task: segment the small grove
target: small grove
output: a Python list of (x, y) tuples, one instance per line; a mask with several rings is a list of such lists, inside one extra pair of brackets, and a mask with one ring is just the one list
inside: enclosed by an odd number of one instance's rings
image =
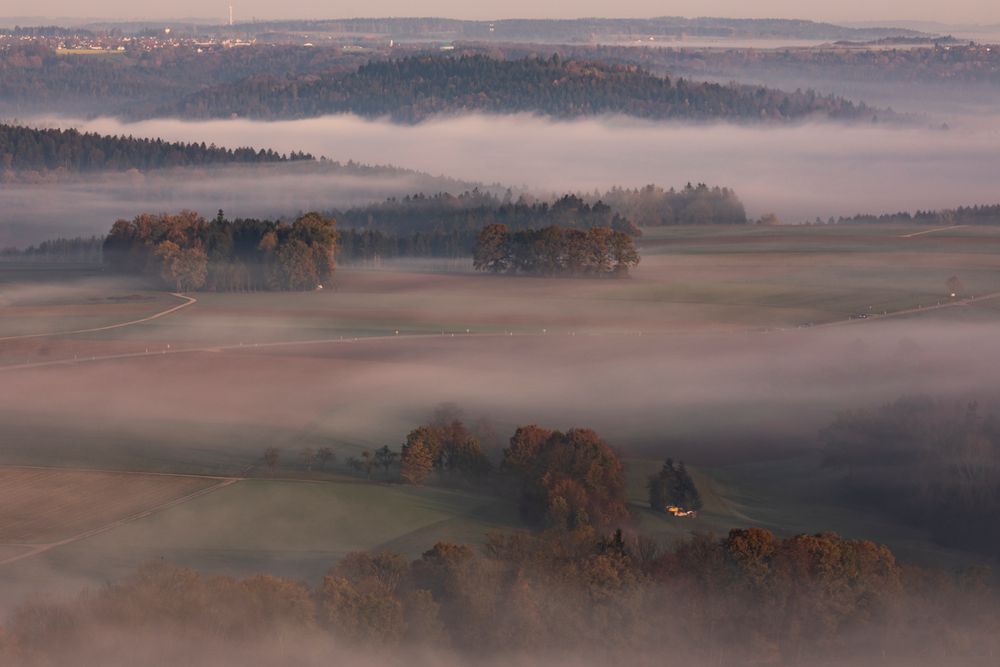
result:
[(307, 214), (290, 223), (261, 220), (225, 220), (220, 210), (217, 218), (207, 221), (196, 213), (187, 211), (174, 215), (139, 215), (132, 221), (118, 220), (103, 243), (103, 260), (106, 268), (118, 273), (145, 276), (159, 281), (166, 287), (180, 291), (205, 289), (223, 291), (268, 290), (312, 290), (329, 280), (334, 271), (337, 242), (336, 222), (314, 213)]
[(632, 237), (627, 233), (606, 227), (593, 227), (585, 231), (557, 226), (535, 229), (511, 231), (503, 224), (492, 224), (485, 227), (478, 236), (473, 256), (476, 270), (494, 273), (518, 273), (542, 275), (601, 276), (626, 276), (639, 262), (639, 256)]

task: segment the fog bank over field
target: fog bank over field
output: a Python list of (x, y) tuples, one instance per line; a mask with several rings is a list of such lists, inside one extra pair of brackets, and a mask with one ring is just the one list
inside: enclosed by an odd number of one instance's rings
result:
[(280, 164), (172, 170), (146, 173), (112, 173), (84, 176), (68, 181), (44, 184), (11, 184), (0, 187), (0, 247), (26, 245), (59, 236), (68, 237), (106, 233), (118, 218), (130, 219), (143, 212), (162, 213), (191, 209), (211, 218), (220, 208), (230, 217), (266, 218), (285, 217), (308, 211), (357, 206), (422, 191), (461, 191), (472, 185), (451, 180), (397, 170), (340, 169), (325, 165), (301, 164)]
[(336, 159), (388, 164), (490, 183), (499, 182), (540, 191), (591, 190), (615, 185), (638, 186), (653, 182), (668, 186), (700, 181), (736, 188), (753, 216), (774, 210), (786, 222), (858, 213), (937, 208), (996, 201), (995, 173), (1000, 165), (1000, 125), (995, 117), (974, 117), (948, 131), (914, 127), (897, 127), (822, 123), (780, 127), (655, 123), (619, 118), (558, 122), (525, 115), (495, 117), (471, 115), (406, 126), (345, 116), (265, 123), (242, 120), (195, 122), (160, 120), (126, 124), (109, 118), (84, 122), (60, 121), (91, 131), (161, 137), (172, 140), (215, 142), (220, 145), (270, 147), (280, 151), (303, 150)]

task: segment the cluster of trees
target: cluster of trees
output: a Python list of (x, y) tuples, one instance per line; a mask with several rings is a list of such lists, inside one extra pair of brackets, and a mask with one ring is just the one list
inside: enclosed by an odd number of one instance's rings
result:
[(514, 201), (509, 191), (504, 198), (476, 189), (457, 195), (441, 193), (430, 196), (421, 194), (331, 213), (344, 229), (341, 236), (341, 257), (346, 261), (362, 261), (411, 256), (466, 257), (473, 254), (477, 237), (483, 228), (492, 224), (504, 224), (510, 229), (522, 230), (555, 225), (583, 229), (608, 227), (634, 235), (642, 234), (636, 226), (599, 199), (592, 203), (577, 195), (567, 194), (552, 202), (538, 201), (524, 195)]
[(478, 234), (473, 256), (476, 270), (497, 273), (519, 273), (543, 275), (600, 276), (627, 276), (630, 270), (639, 263), (639, 256), (632, 237), (626, 233), (605, 227), (594, 227), (586, 231), (555, 226), (510, 232), (503, 224), (490, 224)]
[(635, 189), (612, 188), (600, 198), (617, 213), (640, 227), (648, 227), (669, 225), (744, 224), (748, 222), (744, 206), (734, 191), (724, 187), (710, 187), (702, 182), (696, 185), (689, 183), (679, 191), (673, 188), (667, 189), (653, 185)]
[(182, 143), (166, 142), (161, 139), (151, 139), (83, 133), (73, 129), (40, 129), (0, 123), (0, 173), (30, 171), (42, 173), (59, 170), (68, 171), (125, 170), (136, 169), (142, 171), (169, 167), (283, 162), (293, 160), (314, 160), (312, 155), (295, 152), (285, 156), (270, 150), (246, 148), (228, 149), (202, 143)]
[(434, 471), (461, 476), (465, 478), (482, 478), (491, 472), (493, 467), (489, 457), (484, 453), (479, 440), (460, 420), (456, 419), (449, 422), (428, 424), (415, 429), (408, 434), (400, 455), (400, 477), (408, 483), (418, 485), (423, 484)]
[(201, 664), (213, 655), (226, 664), (245, 664), (270, 655), (278, 662), (313, 664), (318, 656), (345, 656), (343, 662), (357, 662), (367, 647), (384, 657), (393, 649), (408, 660), (428, 650), (458, 662), (560, 655), (572, 662), (624, 660), (638, 664), (825, 664), (882, 663), (989, 664), (1000, 647), (995, 628), (1000, 619), (993, 585), (975, 570), (956, 575), (901, 566), (886, 547), (825, 534), (778, 538), (764, 529), (733, 530), (725, 537), (693, 536), (666, 550), (647, 539), (584, 529), (566, 533), (491, 535), (482, 548), (441, 541), (412, 561), (390, 552), (357, 552), (340, 559), (316, 587), (263, 573), (243, 579), (206, 575), (162, 563), (150, 564), (129, 577), (67, 603), (37, 602), (14, 611), (0, 634), (0, 659), (26, 666), (60, 664)]
[(605, 529), (625, 522), (629, 519), (623, 466), (616, 452), (592, 430), (576, 428), (562, 433), (531, 425), (518, 428), (504, 451), (501, 469), (515, 479), (521, 491), (520, 507), (523, 518), (532, 525), (567, 530), (574, 530), (590, 527)]
[(1000, 545), (1000, 527), (995, 518), (1000, 510), (1000, 410), (974, 402), (937, 400), (925, 397), (907, 397), (878, 408), (846, 412), (821, 433), (826, 465), (843, 473), (842, 483), (845, 490), (860, 501), (888, 509), (914, 525), (927, 529), (940, 543), (992, 552)]
[(133, 221), (120, 220), (115, 223), (103, 244), (103, 262), (111, 271), (159, 279), (164, 286), (180, 291), (204, 289), (222, 291), (267, 290), (311, 290), (328, 282), (334, 270), (337, 241), (336, 221), (313, 213), (307, 214), (290, 223), (256, 220), (226, 220), (221, 211), (215, 219), (207, 221), (196, 213), (187, 211), (174, 215), (139, 215)]
[[(630, 521), (623, 465), (616, 451), (590, 429), (577, 428), (562, 432), (531, 425), (519, 427), (503, 450), (499, 471), (495, 468), (484, 441), (493, 441), (492, 427), (483, 419), (471, 429), (463, 422), (461, 411), (451, 404), (440, 406), (429, 423), (411, 430), (398, 452), (387, 446), (347, 458), (346, 465), (351, 471), (370, 478), (380, 470), (384, 480), (420, 485), (433, 481), (448, 484), (471, 485), (518, 497), (523, 518), (532, 526), (563, 530), (574, 530), (586, 528), (609, 529)], [(331, 450), (305, 448), (297, 456), (299, 471), (320, 471), (337, 460)], [(273, 475), (281, 464), (280, 449), (267, 448), (262, 461)]]
[(668, 458), (659, 472), (649, 478), (647, 484), (650, 508), (659, 512), (665, 512), (669, 507), (673, 506), (686, 510), (700, 510), (703, 506), (700, 493), (682, 461), (676, 464), (672, 459)]
[(456, 56), (413, 56), (401, 59), (369, 62), (350, 74), (256, 77), (203, 90), (160, 108), (155, 115), (175, 115), (183, 117), (228, 117), (235, 115), (263, 118), (310, 117), (333, 113), (353, 113), (367, 117), (390, 117), (398, 122), (416, 123), (435, 115), (468, 112), (501, 113), (531, 112), (562, 118), (610, 114), (619, 114), (652, 119), (725, 119), (749, 121), (798, 119), (817, 116), (848, 119), (869, 118), (873, 110), (840, 98), (789, 93), (758, 87), (720, 84), (658, 77), (634, 65), (611, 65), (586, 61), (534, 58), (503, 60), (477, 54)]

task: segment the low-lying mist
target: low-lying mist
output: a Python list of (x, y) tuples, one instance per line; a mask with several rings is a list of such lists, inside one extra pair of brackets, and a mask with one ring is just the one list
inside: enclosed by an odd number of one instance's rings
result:
[(72, 237), (106, 233), (117, 218), (130, 219), (143, 212), (159, 213), (189, 208), (211, 218), (221, 208), (228, 217), (267, 218), (286, 217), (309, 211), (356, 206), (418, 192), (461, 191), (474, 186), (456, 180), (400, 170), (340, 167), (306, 164), (281, 164), (170, 170), (143, 174), (136, 172), (81, 175), (62, 182), (32, 184), (12, 183), (0, 186), (0, 247), (21, 246), (56, 237)]
[[(1000, 134), (996, 117), (971, 116), (947, 131), (922, 127), (820, 123), (785, 126), (653, 123), (618, 117), (561, 122), (525, 115), (493, 117), (470, 115), (405, 126), (347, 116), (265, 123), (242, 120), (198, 122), (159, 120), (126, 125), (113, 119), (59, 122), (92, 131), (162, 137), (173, 140), (206, 141), (229, 146), (250, 145), (283, 151), (304, 150), (334, 159), (389, 164), (488, 183), (497, 182), (544, 192), (587, 191), (615, 186), (641, 186), (652, 182), (672, 187), (699, 181), (735, 188), (753, 216), (772, 211), (788, 223), (857, 213), (942, 208), (996, 201), (995, 174), (1000, 164)], [(270, 191), (266, 182), (254, 186)]]

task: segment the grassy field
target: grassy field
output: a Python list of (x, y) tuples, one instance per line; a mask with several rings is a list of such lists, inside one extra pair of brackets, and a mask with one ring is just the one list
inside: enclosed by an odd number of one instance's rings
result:
[(216, 484), (218, 480), (208, 478), (50, 469), (0, 468), (0, 544), (14, 545), (54, 543), (164, 504)]
[(161, 559), (211, 572), (247, 574), (266, 571), (316, 582), (342, 556), (354, 550), (387, 549), (415, 558), (439, 540), (480, 543), (488, 532), (520, 527), (515, 505), (490, 495), (436, 488), (418, 488), (358, 480), (317, 482), (255, 479), (239, 482), (193, 500), (59, 548), (0, 567), (0, 586), (12, 596), (98, 585), (130, 571), (145, 562)]
[[(353, 549), (390, 548), (414, 557), (438, 540), (479, 541), (486, 531), (519, 526), (515, 506), (485, 494), (368, 483), (346, 476), (345, 459), (386, 444), (394, 447), (441, 402), (458, 402), (472, 421), (488, 417), (495, 429), (494, 454), (518, 424), (535, 423), (554, 428), (592, 426), (624, 453), (639, 530), (664, 540), (756, 524), (784, 533), (830, 530), (885, 542), (909, 560), (960, 566), (979, 557), (938, 548), (924, 535), (839, 495), (834, 479), (818, 465), (816, 435), (841, 409), (872, 406), (914, 392), (978, 393), (1000, 376), (995, 346), (1000, 299), (882, 319), (849, 319), (947, 302), (945, 280), (957, 274), (970, 294), (1000, 293), (1000, 228), (959, 228), (912, 237), (927, 228), (912, 226), (784, 227), (650, 229), (642, 239), (642, 264), (627, 281), (484, 276), (435, 265), (402, 263), (379, 270), (343, 268), (329, 290), (307, 293), (197, 294), (198, 303), (161, 319), (105, 331), (0, 342), (0, 463), (241, 476), (249, 466), (254, 477), (144, 519), (0, 568), (0, 582), (40, 588), (111, 580), (143, 560), (163, 558), (216, 571), (248, 572), (260, 569), (315, 579), (342, 554)], [(92, 268), (0, 265), (0, 337), (128, 323), (180, 303), (173, 296), (109, 279)], [(138, 480), (87, 487), (87, 480), (12, 482), (8, 489), (22, 500), (3, 506), (4, 476), (0, 479), (0, 561), (19, 553), (21, 543), (47, 541), (137, 512), (174, 492)], [(644, 482), (667, 455), (688, 460), (706, 502), (698, 519), (672, 519), (644, 508)], [(271, 445), (280, 449), (290, 475), (300, 448), (330, 446), (340, 459), (330, 475), (311, 483), (261, 479), (261, 453)], [(85, 501), (55, 525), (62, 491)]]

